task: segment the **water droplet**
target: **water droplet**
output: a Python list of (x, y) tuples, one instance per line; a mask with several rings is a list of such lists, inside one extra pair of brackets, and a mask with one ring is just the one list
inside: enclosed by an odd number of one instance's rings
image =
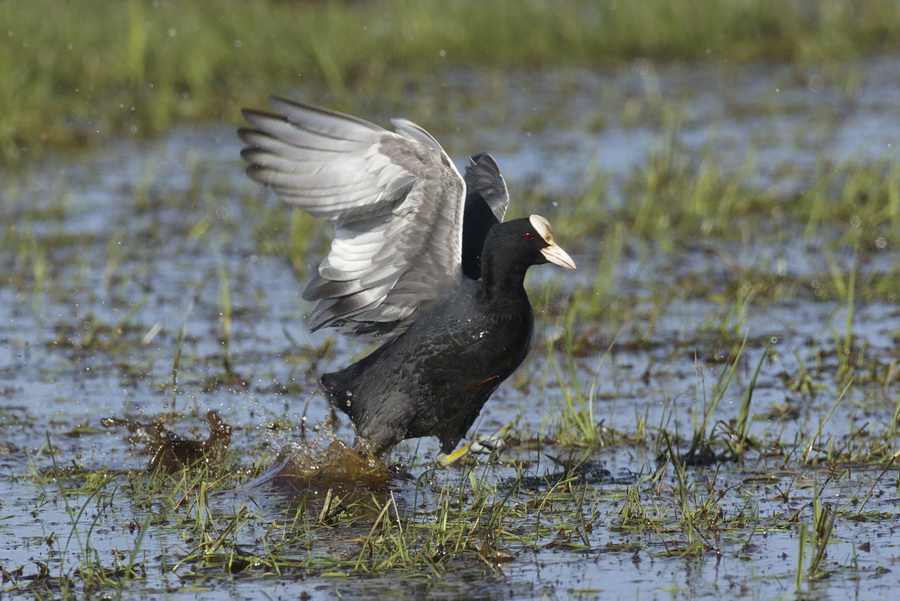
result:
[(820, 93), (824, 90), (825, 86), (825, 82), (824, 77), (818, 74), (813, 74), (815, 75), (810, 76), (807, 82), (807, 86), (808, 90), (814, 93)]
[(645, 58), (640, 57), (633, 60), (631, 66), (631, 71), (636, 74), (642, 75), (648, 72), (650, 68), (650, 62)]

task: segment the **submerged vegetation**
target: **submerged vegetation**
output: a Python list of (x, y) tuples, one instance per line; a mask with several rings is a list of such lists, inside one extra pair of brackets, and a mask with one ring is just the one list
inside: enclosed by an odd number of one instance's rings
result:
[(819, 64), (897, 50), (900, 45), (900, 18), (894, 0), (831, 0), (820, 2), (765, 0), (713, 0), (700, 3), (665, 0), (634, 2), (575, 0), (563, 4), (515, 0), (445, 2), (440, 0), (394, 2), (389, 0), (331, 1), (223, 0), (215, 3), (136, 0), (125, 2), (36, 0), (0, 4), (0, 163), (16, 163), (42, 156), (49, 150), (97, 144), (113, 136), (142, 137), (158, 135), (179, 121), (236, 121), (238, 105), (261, 104), (266, 94), (316, 86), (331, 97), (331, 103), (351, 110), (361, 107), (360, 99), (375, 93), (408, 104), (409, 89), (421, 86), (422, 79), (446, 69), (481, 66), (492, 71), (492, 80), (502, 81), (507, 70), (628, 65), (633, 61), (708, 60), (728, 64), (764, 59), (789, 60), (801, 64)]

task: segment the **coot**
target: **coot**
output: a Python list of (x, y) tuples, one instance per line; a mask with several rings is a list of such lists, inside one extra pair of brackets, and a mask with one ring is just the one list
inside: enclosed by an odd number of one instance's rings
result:
[(525, 360), (533, 335), (533, 312), (523, 285), (528, 267), (549, 262), (574, 270), (574, 261), (553, 239), (549, 222), (539, 215), (503, 222), (510, 195), (495, 160), (487, 154), (472, 155), (464, 179), (434, 137), (410, 121), (395, 119), (393, 133), (356, 117), (273, 97), (274, 114), (244, 109), (243, 114), (252, 127), (239, 130), (249, 177), (274, 189), (282, 198), (335, 225), (333, 246), (304, 292), (304, 298), (318, 302), (311, 316), (311, 330), (335, 326), (352, 336), (385, 341), (376, 350), (343, 370), (323, 375), (319, 383), (332, 404), (347, 414), (356, 427), (358, 448), (377, 455), (405, 438), (437, 436), (443, 454), (450, 454), (469, 429), (492, 392)]

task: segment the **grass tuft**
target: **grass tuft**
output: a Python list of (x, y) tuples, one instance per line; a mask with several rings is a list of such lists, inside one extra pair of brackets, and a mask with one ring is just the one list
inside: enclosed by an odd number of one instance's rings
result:
[[(481, 65), (500, 74), (510, 69), (613, 66), (634, 61), (679, 59), (737, 61), (779, 59), (808, 64), (894, 51), (900, 43), (900, 17), (892, 0), (810, 3), (799, 0), (726, 1), (714, 0), (698, 4), (669, 0), (648, 0), (642, 3), (574, 1), (561, 8), (537, 1), (501, 0), (486, 4), (468, 0), (450, 3), (434, 0), (400, 3), (378, 0), (363, 2), (280, 2), (276, 0), (201, 2), (151, 2), (144, 0), (112, 3), (90, 0), (62, 3), (39, 0), (0, 3), (3, 34), (0, 38), (0, 163), (13, 164), (42, 156), (50, 150), (91, 145), (113, 136), (146, 137), (160, 134), (176, 123), (188, 121), (236, 121), (236, 106), (262, 104), (264, 95), (311, 83), (351, 110), (357, 92), (367, 90), (402, 98), (410, 78), (426, 76), (447, 67)], [(648, 102), (660, 101), (652, 69), (641, 69)]]

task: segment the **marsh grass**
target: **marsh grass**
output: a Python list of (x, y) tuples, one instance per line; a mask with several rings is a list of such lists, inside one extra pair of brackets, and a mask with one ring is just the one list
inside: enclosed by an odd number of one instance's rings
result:
[[(863, 500), (858, 506), (835, 507), (824, 500), (834, 498), (833, 486), (842, 477), (800, 472), (782, 492), (791, 496), (794, 484), (812, 492), (812, 499), (791, 514), (760, 515), (758, 495), (750, 480), (736, 482), (723, 470), (698, 470), (683, 463), (674, 447), (655, 470), (628, 484), (588, 484), (573, 471), (535, 483), (521, 463), (508, 478), (497, 479), (497, 466), (472, 464), (449, 473), (426, 469), (405, 491), (328, 490), (324, 502), (319, 496), (282, 496), (267, 490), (234, 496), (235, 487), (261, 474), (263, 464), (235, 472), (228, 467), (241, 459), (232, 453), (223, 464), (204, 464), (172, 473), (129, 473), (92, 472), (60, 465), (50, 439), (32, 459), (34, 480), (47, 494), (62, 500), (68, 530), (51, 536), (63, 561), (49, 557), (44, 566), (60, 565), (57, 576), (45, 571), (32, 580), (10, 573), (7, 592), (33, 593), (38, 584), (64, 600), (153, 586), (162, 578), (177, 577), (183, 587), (240, 574), (242, 578), (346, 578), (395, 574), (407, 578), (440, 580), (448, 572), (473, 569), (502, 579), (507, 564), (543, 550), (573, 553), (599, 552), (595, 529), (609, 529), (625, 542), (607, 546), (603, 551), (677, 558), (743, 553), (756, 533), (788, 528), (798, 532), (797, 589), (841, 568), (833, 563), (822, 567), (837, 524), (854, 510), (860, 513), (892, 466), (889, 462), (870, 483), (856, 486), (854, 496)], [(131, 533), (131, 545), (115, 553), (112, 561), (100, 551), (111, 514)], [(163, 558), (149, 559), (157, 551), (146, 548), (150, 531), (183, 540)], [(134, 509), (134, 515), (114, 510), (124, 497)], [(784, 477), (763, 474), (760, 481), (781, 482)], [(36, 467), (49, 460), (49, 469)]]
[[(652, 154), (646, 166), (634, 172), (627, 185), (628, 196), (640, 201), (626, 204), (613, 213), (614, 223), (628, 224), (627, 235), (638, 240), (650, 240), (664, 252), (672, 252), (675, 244), (689, 232), (704, 236), (731, 237), (756, 228), (774, 226), (797, 228), (803, 226), (806, 239), (825, 239), (832, 248), (858, 247), (862, 243), (883, 245), (897, 240), (900, 207), (896, 199), (900, 194), (898, 166), (890, 162), (861, 163), (849, 161), (840, 164), (824, 163), (817, 166), (810, 190), (797, 197), (786, 197), (773, 194), (751, 182), (768, 180), (760, 172), (751, 152), (735, 170), (725, 168), (715, 154), (715, 147), (707, 145), (697, 153), (685, 150), (676, 129), (666, 132), (663, 147)], [(586, 191), (584, 198), (596, 197)]]
[[(715, 419), (718, 407), (737, 371), (747, 340), (746, 335), (743, 341), (724, 364), (717, 380), (707, 398), (705, 385), (699, 365), (696, 370), (698, 380), (695, 393), (695, 411), (693, 411), (693, 431), (688, 449), (684, 454), (678, 454), (674, 446), (673, 439), (665, 429), (661, 431), (659, 457), (671, 459), (677, 467), (683, 464), (692, 465), (710, 465), (720, 461), (736, 459), (734, 448), (730, 449), (731, 453), (716, 452), (715, 447), (719, 437), (715, 430), (723, 424)], [(747, 423), (746, 415), (749, 411), (749, 404), (752, 393), (752, 384), (744, 398), (741, 408), (743, 428), (745, 436)], [(674, 451), (678, 457), (672, 457)]]
[[(58, 433), (30, 457), (24, 478), (41, 494), (30, 508), (48, 529), (50, 542), (29, 566), (5, 565), (3, 592), (46, 598), (114, 597), (178, 587), (228, 586), (237, 581), (278, 582), (379, 577), (438, 582), (455, 573), (502, 579), (510, 562), (523, 565), (545, 553), (576, 560), (616, 552), (626, 561), (733, 557), (752, 560), (767, 553), (752, 549), (762, 534), (799, 536), (795, 566), (784, 565), (780, 578), (796, 577), (796, 589), (848, 568), (826, 554), (830, 545), (847, 541), (846, 528), (895, 521), (888, 499), (895, 483), (900, 410), (896, 405), (897, 359), (868, 345), (861, 327), (868, 303), (894, 302), (900, 270), (874, 264), (899, 241), (900, 195), (895, 164), (817, 164), (807, 194), (784, 197), (757, 183), (760, 173), (752, 153), (731, 173), (708, 147), (688, 161), (675, 128), (661, 152), (624, 183), (635, 204), (607, 209), (600, 192), (609, 186), (609, 174), (598, 173), (571, 216), (557, 220), (560, 239), (601, 236), (600, 257), (582, 287), (554, 279), (538, 292), (554, 326), (529, 360), (545, 368), (545, 386), (532, 386), (522, 370), (515, 381), (526, 402), (541, 403), (551, 417), (535, 430), (522, 419), (510, 452), (448, 472), (435, 472), (417, 456), (408, 460), (417, 478), (390, 492), (330, 490), (303, 498), (241, 488), (266, 469), (270, 449), (264, 433), (241, 429), (257, 446), (232, 452), (220, 463), (164, 473), (109, 471), (92, 458), (62, 451)], [(229, 374), (257, 367), (237, 349), (269, 297), (245, 290), (217, 223), (237, 231), (253, 215), (248, 252), (283, 256), (301, 279), (328, 239), (326, 228), (299, 211), (291, 211), (258, 195), (206, 184), (202, 165), (193, 163), (187, 191), (169, 196), (148, 165), (133, 193), (133, 212), (149, 219), (104, 239), (50, 228), (73, 214), (64, 199), (69, 182), (59, 181), (59, 198), (45, 210), (31, 207), (26, 189), (4, 199), (14, 227), (0, 241), (12, 268), (0, 278), (22, 292), (33, 312), (81, 303), (77, 319), (45, 317), (54, 332), (53, 350), (75, 364), (94, 360), (123, 378), (139, 371), (165, 409), (166, 424), (197, 418), (186, 399), (217, 388)], [(183, 289), (128, 295), (129, 261), (154, 260), (136, 250), (135, 240), (163, 240), (183, 236), (213, 257)], [(292, 366), (268, 382), (247, 384), (255, 402), (307, 399), (306, 376), (334, 351), (333, 337), (314, 346), (295, 340), (281, 324), (291, 352), (266, 339), (259, 346), (275, 349), (263, 359)], [(796, 236), (821, 247), (824, 269), (795, 278), (753, 261), (734, 269), (735, 257), (754, 234), (766, 244)], [(760, 309), (797, 299), (834, 309), (820, 339), (770, 343), (773, 332), (751, 319)], [(352, 48), (329, 55), (326, 36), (354, 21), (340, 22), (341, 11), (370, 9), (329, 4), (333, 20), (319, 32), (309, 57), (325, 87), (345, 94), (379, 72), (376, 66), (348, 69)], [(129, 3), (128, 81), (122, 93), (160, 74), (152, 38), (157, 32), (136, 25), (153, 19), (150, 5)], [(140, 323), (150, 296), (160, 294), (175, 310), (161, 371), (146, 368), (154, 359), (134, 359), (160, 322)], [(636, 482), (587, 482), (570, 464), (607, 460), (638, 464), (649, 455)], [(715, 247), (727, 269), (700, 269), (671, 277), (681, 253), (698, 253), (698, 239)], [(152, 93), (164, 101), (146, 131), (186, 115), (182, 89)], [(664, 323), (688, 301), (701, 301), (702, 316), (674, 336)], [(194, 326), (222, 348), (207, 357), (195, 351)], [(167, 226), (164, 208), (200, 206), (199, 213)], [(775, 387), (783, 411), (760, 412), (760, 396)], [(235, 218), (218, 220), (214, 212), (229, 195), (239, 199)], [(84, 292), (78, 271), (100, 270), (99, 291)], [(677, 405), (679, 365), (684, 363), (690, 407)], [(294, 427), (287, 411), (268, 420), (262, 432)], [(435, 35), (418, 5), (412, 26)], [(838, 486), (840, 479), (871, 470), (876, 477)], [(185, 78), (192, 95), (205, 85), (203, 74)], [(118, 302), (129, 309), (111, 318), (102, 304)], [(644, 80), (648, 100), (658, 96), (649, 71)], [(196, 373), (207, 360), (218, 372), (206, 379)], [(629, 370), (636, 354), (647, 362), (646, 370)], [(537, 193), (525, 201), (537, 206), (550, 200)], [(128, 534), (112, 551), (111, 532)], [(22, 425), (2, 408), (3, 424)], [(70, 433), (90, 437), (90, 422)], [(726, 397), (740, 400), (727, 418)], [(620, 408), (635, 402), (634, 420)], [(833, 432), (838, 419), (850, 426), (842, 433)], [(3, 400), (26, 396), (10, 388)], [(729, 461), (703, 465), (703, 456)], [(703, 373), (716, 374), (708, 391)]]
[[(0, 6), (0, 19), (5, 24), (0, 50), (0, 162), (13, 163), (40, 156), (50, 149), (89, 145), (108, 136), (155, 136), (177, 122), (236, 119), (235, 106), (261, 103), (265, 94), (311, 81), (349, 109), (355, 92), (375, 89), (400, 99), (409, 78), (454, 65), (484, 65), (499, 72), (512, 68), (615, 65), (635, 59), (704, 59), (741, 61), (771, 58), (811, 63), (895, 50), (900, 39), (900, 19), (891, 0), (839, 3), (713, 1), (697, 6), (673, 0), (656, 0), (640, 3), (568, 2), (565, 11), (544, 3), (506, 0), (491, 3), (426, 1), (411, 3), (242, 1), (154, 3), (138, 0), (110, 4), (91, 0), (61, 4), (44, 0), (28, 3), (7, 2)], [(652, 70), (643, 71), (649, 101), (653, 99)]]
[[(853, 344), (854, 319), (860, 307), (873, 302), (896, 302), (900, 267), (874, 263), (900, 242), (896, 225), (900, 220), (900, 176), (895, 165), (886, 162), (817, 164), (811, 189), (802, 195), (778, 195), (754, 182), (766, 181), (750, 157), (734, 171), (723, 168), (709, 146), (696, 155), (684, 150), (674, 129), (644, 167), (634, 171), (626, 182), (627, 196), (638, 201), (600, 208), (603, 196), (596, 191), (607, 184), (607, 175), (600, 175), (566, 204), (578, 207), (572, 215), (559, 217), (560, 239), (590, 230), (602, 240), (601, 246), (584, 251), (597, 257), (590, 285), (577, 287), (566, 302), (565, 328), (579, 330), (576, 336), (569, 335), (565, 342), (576, 355), (597, 352), (603, 332), (615, 331), (629, 323), (641, 325), (632, 338), (647, 346), (655, 341), (658, 319), (674, 306), (689, 299), (707, 299), (723, 306), (721, 314), (709, 314), (702, 330), (735, 349), (747, 326), (749, 317), (765, 307), (795, 299), (832, 303), (844, 313), (844, 324), (832, 332), (841, 365), (837, 378), (847, 380), (865, 353)], [(775, 266), (735, 256), (738, 251), (751, 258), (774, 236), (784, 239), (801, 237), (822, 249), (825, 260), (820, 270), (794, 277), (788, 264), (779, 259)], [(715, 260), (675, 276), (659, 272), (658, 256), (677, 257), (679, 251), (705, 251), (705, 240), (715, 240)], [(622, 271), (623, 263), (637, 255), (648, 265), (630, 273)], [(592, 225), (587, 214), (605, 214), (604, 225)], [(630, 286), (623, 288), (622, 279), (628, 278)]]
[(561, 366), (557, 363), (557, 355), (551, 340), (547, 338), (547, 361), (552, 370), (563, 399), (563, 408), (558, 418), (554, 419), (549, 425), (548, 435), (563, 445), (601, 447), (607, 444), (604, 434), (604, 428), (601, 420), (595, 414), (595, 404), (601, 371), (609, 356), (616, 339), (612, 339), (605, 352), (600, 355), (588, 390), (582, 390), (580, 382), (581, 369), (576, 363), (570, 340), (566, 340), (565, 347), (570, 350), (565, 355), (565, 365)]

